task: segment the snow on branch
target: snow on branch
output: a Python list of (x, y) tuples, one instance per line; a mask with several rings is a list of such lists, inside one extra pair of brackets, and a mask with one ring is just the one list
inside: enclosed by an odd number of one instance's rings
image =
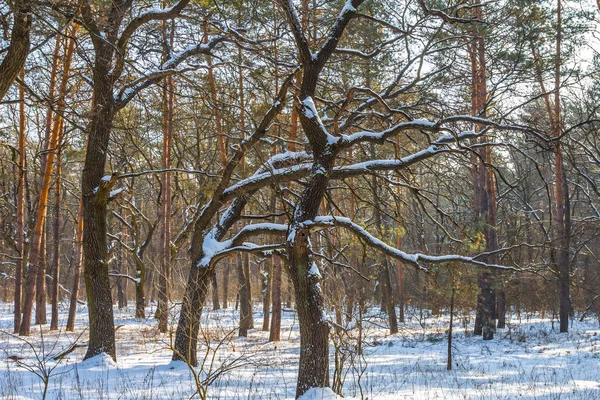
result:
[(136, 30), (146, 23), (151, 21), (164, 20), (176, 17), (188, 4), (190, 0), (179, 0), (177, 3), (170, 7), (161, 9), (152, 8), (141, 13), (137, 17), (130, 21), (123, 31), (117, 43), (117, 47), (122, 53), (129, 40)]
[[(343, 140), (341, 145), (342, 149), (347, 148), (358, 143), (371, 142), (378, 143), (382, 143), (387, 139), (394, 136), (403, 131), (415, 129), (433, 132), (439, 132), (446, 129), (444, 125), (457, 122), (467, 122), (505, 130), (510, 130), (528, 132), (533, 131), (529, 127), (518, 125), (506, 125), (484, 118), (476, 117), (468, 115), (454, 115), (435, 122), (423, 119), (416, 119), (399, 123), (383, 131), (375, 132), (363, 131), (347, 135), (343, 135)], [(433, 143), (434, 145), (447, 144), (451, 142), (480, 136), (485, 133), (486, 127), (481, 131), (465, 131), (457, 135), (447, 134), (439, 138)]]
[[(268, 223), (258, 223), (244, 226), (233, 238), (220, 242), (217, 238), (218, 228), (213, 228), (210, 233), (206, 235), (202, 244), (202, 248), (203, 256), (196, 266), (200, 268), (206, 268), (211, 266), (214, 262), (233, 251), (261, 251), (274, 249), (272, 245), (262, 246), (244, 242), (247, 238), (260, 235), (284, 235), (287, 231), (288, 225), (284, 224)], [(279, 244), (274, 247), (279, 248)]]
[(209, 55), (218, 44), (225, 41), (230, 37), (227, 31), (224, 34), (214, 37), (207, 43), (202, 43), (191, 45), (180, 51), (171, 55), (161, 66), (160, 68), (147, 74), (122, 88), (115, 97), (115, 102), (118, 108), (122, 108), (137, 95), (140, 91), (153, 84), (159, 81), (166, 76), (182, 73), (194, 69), (200, 68), (202, 66), (192, 66), (179, 70), (177, 68), (181, 63), (193, 56), (200, 55)]
[(343, 227), (351, 231), (362, 240), (366, 243), (392, 257), (403, 261), (423, 270), (428, 271), (428, 269), (421, 263), (430, 264), (452, 262), (458, 262), (470, 264), (483, 267), (505, 270), (521, 271), (518, 268), (487, 263), (477, 260), (478, 256), (472, 257), (457, 255), (432, 256), (419, 253), (415, 254), (406, 253), (385, 243), (368, 232), (361, 226), (346, 217), (326, 216), (320, 216), (311, 221), (304, 222), (303, 226), (310, 228), (312, 230), (338, 226)]

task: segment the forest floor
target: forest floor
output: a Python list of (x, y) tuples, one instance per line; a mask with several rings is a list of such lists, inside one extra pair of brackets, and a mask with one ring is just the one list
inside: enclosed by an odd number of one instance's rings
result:
[[(75, 343), (86, 344), (86, 307), (80, 307), (75, 333), (48, 330), (49, 326), (34, 326), (30, 337), (20, 338), (12, 335), (11, 304), (0, 303), (0, 399), (40, 399), (44, 390), (44, 375), (49, 375), (47, 399), (186, 399), (192, 397), (199, 386), (210, 399), (292, 399), (294, 394), (299, 350), (298, 323), (293, 312), (285, 310), (282, 325), (282, 342), (268, 343), (268, 332), (251, 330), (248, 338), (238, 338), (236, 330), (239, 314), (233, 310), (204, 311), (198, 359), (205, 365), (193, 374), (184, 362), (171, 362), (170, 335), (157, 333), (155, 320), (150, 318), (142, 320), (133, 318), (133, 304), (126, 310), (115, 310), (118, 363), (102, 355), (82, 362), (85, 347), (78, 347), (59, 361), (52, 359)], [(485, 342), (479, 337), (470, 335), (473, 317), (455, 317), (452, 371), (447, 371), (447, 338), (448, 316), (436, 317), (412, 309), (397, 335), (388, 335), (382, 313), (373, 308), (365, 318), (362, 341), (358, 341), (356, 328), (336, 339), (330, 348), (331, 371), (334, 375), (336, 346), (339, 350), (344, 397), (352, 399), (559, 399), (600, 399), (600, 329), (594, 315), (581, 322), (574, 320), (569, 334), (558, 334), (558, 322), (538, 316), (511, 315), (506, 329), (499, 330), (494, 340)], [(262, 314), (256, 311), (253, 318), (258, 329), (262, 324)], [(62, 309), (60, 326), (66, 323), (66, 309)], [(363, 355), (356, 355), (359, 342)], [(154, 308), (148, 307), (148, 315), (153, 315)], [(195, 384), (194, 374), (198, 376), (199, 385)]]

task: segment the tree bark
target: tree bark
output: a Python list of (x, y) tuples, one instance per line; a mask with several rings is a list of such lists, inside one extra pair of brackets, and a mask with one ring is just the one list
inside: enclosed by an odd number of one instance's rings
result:
[(271, 290), (273, 266), (273, 259), (272, 257), (266, 260), (265, 268), (263, 274), (263, 318), (262, 331), (269, 331), (270, 321)]
[(83, 258), (83, 203), (80, 198), (79, 205), (78, 215), (76, 223), (74, 248), (75, 246), (75, 265), (73, 277), (68, 317), (66, 328), (67, 331), (74, 331), (74, 326), (76, 314), (78, 297), (80, 282), (80, 274)]
[[(168, 319), (169, 285), (171, 274), (171, 227), (172, 201), (171, 176), (168, 171), (161, 176), (162, 197), (161, 208), (161, 218), (160, 251), (161, 259), (160, 266), (157, 314), (158, 322), (158, 328), (161, 333), (166, 333), (168, 329)], [(163, 101), (162, 119), (163, 143), (162, 164), (164, 169), (171, 168), (172, 161), (173, 133), (173, 121), (175, 89), (172, 76), (168, 76), (163, 81), (162, 99)], [(170, 49), (172, 48), (174, 33), (172, 28), (169, 34)], [(166, 23), (164, 23), (164, 39), (166, 44), (167, 38), (167, 32)], [(168, 58), (168, 52), (165, 45), (165, 51), (164, 58)]]
[(61, 213), (60, 207), (61, 203), (62, 168), (62, 152), (60, 148), (57, 150), (56, 165), (55, 198), (54, 211), (54, 221), (53, 232), (54, 248), (52, 264), (52, 279), (51, 302), (51, 319), (50, 330), (58, 330), (58, 295), (60, 272), (60, 235)]
[(94, 68), (94, 108), (88, 130), (88, 143), (82, 177), (83, 212), (84, 228), (83, 241), (84, 277), (88, 302), (90, 337), (85, 359), (90, 358), (102, 353), (106, 353), (116, 360), (114, 322), (111, 291), (108, 272), (107, 255), (106, 221), (108, 197), (115, 177), (104, 177), (105, 166), (111, 129), (116, 112), (113, 97), (113, 86), (109, 79), (110, 67), (106, 60), (111, 60), (113, 48), (103, 44), (96, 52), (96, 64)]
[(279, 341), (280, 339), (281, 322), (282, 312), (281, 286), (282, 282), (282, 269), (280, 257), (275, 257), (273, 267), (272, 290), (272, 315), (270, 323), (270, 330), (269, 341)]
[(220, 309), (219, 296), (218, 288), (217, 275), (216, 270), (215, 270), (211, 278), (211, 286), (212, 300), (213, 310), (218, 310)]
[(201, 314), (208, 290), (209, 279), (212, 272), (209, 268), (200, 268), (193, 262), (191, 268), (184, 296), (175, 338), (173, 360), (183, 360), (194, 366), (198, 365), (197, 354), (197, 345)]
[[(40, 193), (36, 211), (35, 223), (32, 235), (32, 244), (30, 257), (31, 270), (27, 278), (25, 302), (23, 313), (23, 320), (20, 329), (20, 335), (30, 335), (30, 322), (34, 298), (36, 294), (36, 284), (40, 295), (40, 289), (44, 286), (45, 276), (45, 264), (43, 260), (43, 241), (45, 223), (47, 212), (48, 197), (50, 189), (50, 183), (56, 150), (60, 141), (60, 135), (63, 121), (62, 114), (66, 106), (65, 100), (71, 62), (75, 46), (74, 40), (70, 40), (69, 45), (65, 50), (63, 68), (58, 98), (57, 111), (54, 115), (53, 126), (48, 146), (49, 150), (46, 159), (40, 189)], [(36, 320), (45, 324), (45, 296), (37, 296), (37, 310), (40, 314), (39, 319), (36, 314)], [(70, 30), (74, 36), (77, 28), (75, 27)], [(40, 279), (41, 283), (36, 282)]]
[(240, 306), (239, 336), (244, 337), (248, 336), (248, 330), (253, 328), (252, 318), (253, 319), (252, 313), (251, 292), (249, 282), (249, 258), (248, 254), (241, 254), (238, 260), (238, 280), (239, 284)]
[(9, 3), (10, 8), (13, 13), (13, 25), (10, 42), (4, 58), (0, 64), (0, 101), (5, 96), (13, 82), (23, 69), (30, 50), (30, 33), (33, 19), (32, 10), (32, 0), (20, 0), (15, 2)]
[[(21, 321), (22, 275), (27, 263), (25, 228), (25, 213), (26, 209), (25, 204), (25, 190), (26, 156), (25, 150), (26, 134), (25, 103), (24, 94), (24, 86), (22, 83), (19, 87), (19, 132), (18, 141), (19, 159), (17, 189), (17, 205), (16, 224), (17, 246), (20, 257), (16, 264), (15, 279), (14, 304), (14, 333), (18, 333), (20, 329)], [(24, 71), (21, 74), (22, 81), (24, 77)]]
[(229, 261), (226, 261), (224, 266), (223, 269), (223, 277), (222, 298), (222, 302), (223, 308), (227, 309), (228, 308), (228, 304), (229, 286), (230, 265)]

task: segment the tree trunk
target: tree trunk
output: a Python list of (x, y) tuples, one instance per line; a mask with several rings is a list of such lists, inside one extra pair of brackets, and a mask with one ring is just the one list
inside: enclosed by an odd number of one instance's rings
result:
[[(172, 211), (171, 186), (171, 176), (169, 172), (162, 174), (161, 181), (162, 190), (161, 215), (160, 254), (160, 267), (157, 315), (158, 321), (158, 328), (161, 333), (166, 333), (168, 329), (168, 315), (169, 285), (171, 273), (171, 228), (170, 224)], [(162, 117), (163, 131), (163, 148), (162, 161), (164, 169), (170, 169), (172, 164), (173, 130), (174, 90), (173, 78), (170, 76), (163, 79), (163, 113)], [(174, 31), (171, 30), (169, 39), (172, 47)], [(165, 35), (164, 40), (167, 40), (166, 24), (164, 24), (165, 28)], [(163, 56), (168, 58), (168, 53)]]
[(243, 254), (239, 257), (238, 270), (239, 293), (240, 297), (240, 313), (239, 332), (239, 336), (244, 337), (248, 336), (248, 330), (253, 328), (252, 319), (253, 319), (252, 312), (251, 294), (249, 280), (249, 258), (248, 254)]
[[(62, 126), (62, 113), (66, 105), (65, 100), (72, 56), (74, 52), (75, 40), (70, 40), (69, 45), (65, 51), (63, 68), (59, 90), (57, 109), (59, 110), (54, 115), (53, 126), (48, 147), (49, 151), (46, 158), (40, 189), (40, 193), (36, 211), (35, 223), (32, 235), (31, 260), (31, 270), (27, 278), (27, 284), (22, 323), (20, 329), (20, 335), (30, 335), (30, 322), (37, 280), (40, 279), (41, 283), (37, 284), (39, 290), (44, 286), (45, 276), (45, 266), (43, 260), (43, 241), (45, 221), (47, 213), (48, 196), (50, 188), (50, 181), (57, 147), (60, 142), (60, 134)], [(37, 296), (37, 306), (36, 318), (40, 323), (45, 323), (45, 296)], [(76, 33), (77, 27), (71, 29), (72, 34)], [(41, 314), (37, 318), (37, 312)]]
[(30, 34), (33, 16), (32, 12), (32, 0), (20, 0), (15, 2), (10, 7), (13, 13), (13, 27), (10, 42), (4, 58), (0, 64), (0, 100), (2, 100), (17, 76), (23, 70), (30, 48)]
[(197, 356), (197, 345), (201, 314), (204, 302), (207, 296), (210, 274), (213, 272), (208, 268), (201, 268), (197, 266), (197, 263), (193, 262), (190, 272), (181, 310), (175, 338), (173, 360), (183, 360), (196, 367), (198, 363)]
[[(486, 164), (489, 160), (490, 153), (488, 149), (481, 149), (478, 154), (473, 154), (474, 213), (478, 231), (482, 231), (486, 241), (486, 249), (494, 248), (493, 238), (489, 235), (495, 236), (495, 215), (490, 206), (495, 210), (495, 196), (491, 197), (494, 187)], [(473, 116), (485, 117), (486, 113), (487, 91), (487, 74), (485, 50), (485, 41), (481, 32), (477, 31), (473, 33), (469, 49), (472, 75), (471, 96), (471, 111)], [(495, 316), (496, 312), (492, 273), (484, 270), (480, 272), (478, 283), (480, 289), (474, 333), (483, 335), (483, 340), (491, 340), (495, 331)], [(473, 10), (476, 18), (482, 19), (481, 6)], [(475, 124), (475, 130), (482, 130), (482, 126)], [(481, 0), (473, 0), (473, 4), (479, 5)], [(483, 136), (481, 141), (485, 142), (487, 138)], [(486, 257), (484, 261), (489, 261)]]
[[(380, 276), (380, 285), (382, 296), (382, 309), (387, 312), (390, 329), (390, 334), (394, 334), (398, 333), (398, 323), (395, 308), (391, 276), (389, 265), (386, 257), (382, 264), (382, 270)], [(373, 210), (376, 229), (381, 237), (386, 237), (386, 230), (384, 226), (384, 222), (381, 215), (381, 204), (377, 189), (376, 175), (373, 175), (371, 181), (373, 197)], [(371, 152), (373, 157), (375, 157), (375, 148), (374, 144), (371, 144)]]
[(50, 330), (58, 330), (58, 295), (60, 272), (60, 231), (61, 215), (60, 210), (61, 200), (62, 154), (60, 147), (57, 151), (58, 153), (56, 159), (56, 175), (55, 188), (54, 221), (53, 232), (54, 248), (52, 266), (51, 314), (51, 319)]
[(219, 296), (218, 288), (217, 275), (216, 270), (215, 270), (211, 277), (211, 284), (212, 300), (213, 310), (218, 310), (220, 309)]
[(223, 268), (223, 277), (222, 298), (222, 302), (223, 308), (227, 309), (228, 307), (228, 300), (229, 286), (230, 264), (228, 260), (227, 260)]
[(273, 265), (272, 292), (272, 315), (271, 319), (269, 341), (279, 341), (280, 339), (281, 322), (282, 312), (281, 286), (282, 282), (282, 266), (280, 257), (275, 257)]
[(271, 288), (272, 279), (273, 263), (273, 258), (271, 257), (266, 261), (265, 268), (263, 275), (263, 318), (262, 331), (269, 331), (270, 322)]
[(102, 353), (106, 353), (116, 360), (113, 308), (107, 261), (107, 230), (106, 221), (108, 196), (116, 177), (104, 177), (106, 159), (110, 134), (115, 114), (112, 85), (109, 81), (109, 66), (104, 64), (106, 59), (113, 59), (102, 53), (110, 51), (106, 48), (97, 51), (94, 72), (94, 109), (89, 127), (88, 143), (82, 177), (83, 212), (84, 226), (83, 244), (84, 262), (84, 277), (88, 304), (90, 336), (88, 349), (84, 358), (88, 359)]
[[(127, 283), (128, 279), (117, 279), (117, 290), (118, 306), (119, 310), (126, 309), (127, 307)], [(126, 266), (123, 261), (123, 251), (122, 246), (118, 246), (117, 250), (117, 270), (119, 274), (127, 274)]]
[(83, 259), (83, 203), (80, 199), (77, 222), (75, 233), (75, 240), (74, 244), (75, 250), (75, 267), (73, 277), (73, 285), (71, 291), (69, 310), (68, 318), (66, 328), (67, 331), (74, 331), (74, 325), (76, 314), (77, 304), (80, 282), (80, 273)]
[[(25, 98), (24, 100), (24, 86), (22, 83), (19, 87), (19, 135), (18, 139), (19, 159), (17, 189), (17, 205), (16, 226), (17, 246), (20, 257), (16, 264), (15, 279), (14, 304), (14, 333), (19, 333), (21, 322), (22, 275), (27, 263), (25, 228), (25, 185), (26, 163), (25, 143), (26, 139)], [(21, 79), (24, 80), (24, 72), (21, 72)]]
[(146, 279), (147, 273), (145, 263), (136, 256), (136, 278), (137, 280), (135, 288), (136, 299), (136, 303), (135, 318), (145, 318), (145, 305), (146, 301), (145, 296), (145, 289)]

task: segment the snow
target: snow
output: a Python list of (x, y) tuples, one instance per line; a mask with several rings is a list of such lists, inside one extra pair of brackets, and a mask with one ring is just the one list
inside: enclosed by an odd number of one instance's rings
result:
[(201, 268), (209, 266), (213, 257), (219, 252), (223, 250), (231, 245), (231, 241), (227, 240), (223, 242), (219, 242), (215, 237), (215, 231), (213, 230), (205, 237), (202, 245), (203, 253), (203, 258), (199, 262), (197, 266)]
[(336, 394), (331, 389), (327, 387), (328, 388), (312, 388), (302, 395), (298, 400), (337, 400), (342, 398)]
[[(508, 314), (507, 329), (499, 329), (494, 340), (486, 341), (471, 335), (475, 315), (461, 312), (455, 315), (452, 371), (446, 371), (448, 314), (433, 317), (430, 310), (408, 309), (399, 334), (389, 336), (385, 314), (371, 306), (364, 317), (364, 357), (347, 358), (344, 364), (345, 378), (342, 391), (345, 400), (366, 398), (380, 400), (413, 399), (539, 399), (584, 400), (600, 398), (600, 329), (595, 315), (579, 321), (579, 315), (574, 318), (568, 334), (559, 334), (558, 321), (525, 312)], [(37, 365), (35, 350), (51, 371), (47, 399), (170, 399), (191, 398), (196, 390), (192, 373), (184, 362), (171, 362), (170, 333), (158, 334), (154, 318), (134, 319), (135, 305), (132, 301), (124, 311), (114, 308), (118, 359), (115, 364), (105, 353), (83, 362), (85, 347), (78, 348), (57, 362), (51, 356), (60, 353), (77, 341), (82, 344), (88, 341), (86, 306), (79, 306), (74, 332), (50, 331), (48, 325), (43, 326), (44, 339), (42, 344), (38, 327), (33, 327), (31, 337), (12, 336), (12, 305), (0, 302), (0, 399), (40, 399), (43, 388), (42, 380), (24, 367)], [(248, 338), (227, 339), (216, 353), (214, 369), (236, 359), (253, 360), (225, 372), (208, 387), (208, 398), (227, 400), (294, 399), (300, 343), (297, 315), (286, 308), (283, 313), (281, 343), (268, 343), (269, 332), (250, 330)], [(198, 349), (200, 361), (220, 344), (217, 338), (236, 327), (240, 315), (231, 309), (213, 311), (208, 304), (202, 312), (202, 332)], [(305, 393), (303, 400), (339, 400), (327, 388), (316, 388)], [(348, 349), (356, 345), (358, 336), (354, 321), (347, 325)], [(68, 304), (60, 304), (59, 327), (65, 326)], [(260, 327), (261, 305), (257, 304), (254, 310), (255, 325)], [(335, 348), (330, 344), (330, 372), (333, 373)], [(177, 306), (170, 317), (171, 328), (175, 327)], [(155, 305), (151, 303), (145, 315), (154, 315)], [(18, 364), (11, 356), (23, 357)]]
[(125, 190), (125, 188), (118, 188), (116, 189), (111, 191), (109, 195), (109, 198), (113, 198), (115, 197)]
[(315, 262), (313, 262), (310, 269), (309, 268), (308, 275), (310, 277), (316, 277), (319, 279), (321, 279), (321, 275), (318, 267)]
[(314, 118), (318, 119), (318, 112), (317, 112), (315, 104), (312, 98), (313, 97), (307, 96), (302, 102), (305, 107), (304, 112), (307, 118), (311, 119)]
[(352, 0), (347, 0), (345, 4), (340, 13), (340, 15), (343, 15), (349, 12), (356, 12), (356, 8), (352, 5)]
[(101, 182), (109, 182), (111, 179), (111, 175), (106, 175), (101, 178)]

